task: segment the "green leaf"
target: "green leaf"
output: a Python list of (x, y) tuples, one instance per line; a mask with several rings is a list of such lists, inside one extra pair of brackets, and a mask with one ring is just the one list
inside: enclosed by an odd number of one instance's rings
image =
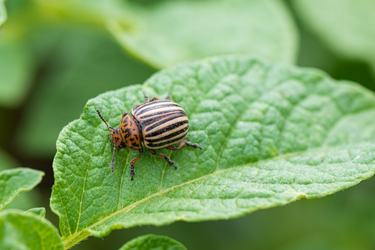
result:
[(18, 168), (16, 169), (5, 170), (0, 172), (0, 211), (4, 209), (8, 204), (12, 202), (15, 197), (22, 192), (29, 191), (35, 187), (42, 180), (42, 176), (44, 176), (44, 173), (40, 171), (24, 168)]
[[(375, 112), (375, 95), (354, 82), (334, 81), (322, 72), (283, 65), (265, 63), (246, 57), (216, 57), (177, 66), (154, 75), (143, 86), (137, 85), (102, 94), (87, 103), (81, 118), (67, 125), (60, 134), (57, 143), (57, 152), (53, 164), (55, 179), (51, 200), (51, 208), (60, 218), (60, 229), (63, 236), (64, 245), (68, 248), (91, 235), (102, 237), (114, 229), (133, 227), (139, 225), (165, 225), (178, 220), (195, 221), (226, 219), (242, 216), (257, 210), (287, 204), (302, 198), (316, 198), (325, 196), (357, 184), (373, 175), (375, 168), (375, 127), (372, 122)], [(172, 98), (184, 108), (190, 120), (190, 128), (187, 140), (201, 144), (204, 150), (185, 148), (172, 153), (163, 149), (179, 167), (176, 171), (164, 161), (146, 152), (137, 163), (135, 181), (129, 181), (130, 161), (138, 155), (136, 151), (122, 150), (117, 153), (114, 161), (115, 171), (111, 173), (112, 146), (107, 129), (96, 113), (96, 109), (100, 110), (111, 126), (118, 126), (123, 112), (129, 112), (137, 104), (143, 102), (143, 90), (151, 96), (163, 97), (167, 93), (172, 92)]]
[[(133, 83), (142, 82), (154, 72), (150, 68), (135, 61), (126, 56), (118, 45), (102, 32), (80, 28), (58, 29), (54, 27), (55, 37), (59, 37), (47, 62), (48, 68), (47, 73), (39, 76), (39, 81), (32, 98), (27, 105), (21, 124), (28, 124), (28, 128), (20, 127), (17, 134), (17, 145), (21, 143), (29, 149), (24, 154), (41, 157), (52, 156), (55, 152), (55, 145), (57, 137), (63, 126), (70, 121), (79, 117), (81, 108), (87, 100), (107, 90), (119, 88)], [(51, 29), (43, 28), (44, 33), (51, 34)], [(43, 40), (34, 42), (43, 44)], [(42, 40), (47, 35), (39, 36)]]
[(235, 53), (248, 54), (273, 61), (294, 62), (297, 50), (297, 36), (295, 27), (290, 15), (282, 2), (278, 1), (253, 1), (241, 0), (229, 1), (225, 0), (217, 1), (162, 1), (143, 7), (135, 5), (128, 6), (134, 18), (134, 25), (129, 27), (115, 21), (109, 22), (109, 29), (122, 45), (131, 53), (158, 68), (174, 65), (179, 62), (220, 54)]
[(27, 213), (31, 213), (37, 215), (42, 218), (45, 218), (46, 212), (45, 208), (43, 207), (39, 207), (35, 208), (32, 208), (24, 212)]
[(0, 0), (0, 26), (6, 21), (7, 17), (6, 9), (5, 6), (4, 1), (6, 0)]
[(0, 213), (0, 249), (5, 250), (58, 250), (64, 248), (56, 228), (48, 221), (39, 217), (31, 213), (27, 214), (21, 211), (13, 210), (8, 210)]
[(148, 234), (150, 235), (146, 235), (138, 237), (130, 241), (120, 248), (120, 250), (186, 250), (186, 248), (180, 243), (175, 240), (165, 236), (163, 236)]
[(112, 1), (65, 1), (38, 0), (40, 7), (50, 13), (60, 14), (64, 12), (64, 17), (80, 22), (84, 21), (106, 27), (116, 38), (121, 45), (130, 53), (156, 68), (163, 68), (186, 60), (199, 59), (205, 56), (233, 53), (248, 54), (273, 61), (294, 62), (298, 48), (298, 36), (295, 25), (288, 10), (282, 2), (277, 0), (257, 1), (238, 0), (174, 1), (154, 1), (149, 4), (142, 5), (136, 1), (129, 2), (112, 0)]
[[(39, 191), (34, 189), (32, 190), (26, 194), (21, 193), (21, 194), (16, 197), (10, 204), (7, 208), (15, 208), (24, 210), (34, 206), (38, 206), (40, 203), (41, 198), (38, 192)], [(15, 162), (15, 160), (10, 157), (10, 156), (0, 149), (0, 170), (10, 169), (11, 168), (15, 168), (19, 166), (19, 164)]]
[(330, 49), (338, 55), (353, 60), (361, 60), (370, 64), (375, 72), (375, 42), (375, 29), (372, 27), (375, 22), (375, 17), (373, 14), (375, 11), (375, 2), (371, 0), (354, 1), (348, 0), (335, 0), (327, 1), (321, 0), (317, 1), (301, 0), (294, 0), (293, 3), (296, 8), (296, 12), (299, 16), (321, 39), (327, 46)]

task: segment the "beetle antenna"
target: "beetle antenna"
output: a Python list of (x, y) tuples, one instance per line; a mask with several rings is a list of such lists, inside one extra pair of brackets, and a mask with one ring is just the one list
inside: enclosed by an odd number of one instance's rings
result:
[(116, 145), (113, 149), (113, 155), (111, 163), (111, 169), (113, 173), (114, 171), (114, 160), (116, 149)]
[(113, 127), (112, 129), (111, 125), (110, 127), (104, 118), (102, 116), (99, 110), (97, 108), (96, 110), (97, 112), (102, 121), (105, 123), (110, 134), (112, 134)]
[(145, 103), (149, 102), (149, 101), (148, 97), (144, 91), (143, 90), (144, 100), (145, 98)]
[(165, 100), (170, 100), (171, 98), (172, 93), (170, 91), (167, 96), (166, 95)]

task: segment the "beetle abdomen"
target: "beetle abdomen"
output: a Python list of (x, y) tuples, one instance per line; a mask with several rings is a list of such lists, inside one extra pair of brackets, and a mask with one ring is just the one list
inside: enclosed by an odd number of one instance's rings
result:
[(160, 101), (154, 101), (136, 106), (132, 111), (133, 116), (139, 123), (141, 127), (143, 136), (143, 141), (146, 148), (153, 149), (159, 149), (174, 145), (183, 140), (187, 133), (189, 128), (188, 119), (184, 110), (177, 104), (171, 101), (165, 100)]

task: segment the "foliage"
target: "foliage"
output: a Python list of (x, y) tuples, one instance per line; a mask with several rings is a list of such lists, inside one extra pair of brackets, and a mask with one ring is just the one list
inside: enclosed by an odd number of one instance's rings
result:
[[(88, 102), (80, 119), (72, 122), (63, 129), (57, 141), (57, 153), (54, 161), (55, 183), (52, 194), (51, 209), (60, 216), (60, 228), (65, 244), (68, 248), (90, 235), (101, 237), (107, 235), (112, 229), (146, 224), (165, 225), (177, 220), (196, 221), (234, 218), (257, 210), (286, 204), (301, 198), (314, 198), (321, 197), (354, 185), (374, 174), (375, 127), (371, 125), (375, 112), (375, 95), (351, 82), (336, 82), (320, 72), (299, 69), (289, 66), (267, 64), (245, 57), (217, 57), (178, 66), (155, 75), (142, 86), (137, 85), (106, 93)], [(117, 154), (114, 175), (109, 167), (112, 145), (106, 128), (95, 112), (98, 108), (113, 127), (118, 123), (124, 110), (130, 111), (134, 104), (142, 102), (142, 91), (158, 96), (169, 92), (173, 93), (173, 99), (185, 108), (192, 124), (189, 134), (189, 140), (199, 143), (205, 150), (186, 149), (173, 154), (173, 159), (181, 165), (177, 173), (162, 160), (146, 155), (138, 163), (136, 179), (132, 182), (128, 177), (130, 160), (137, 156), (137, 152), (123, 151)]]
[(19, 193), (31, 190), (34, 187), (41, 181), (44, 172), (36, 171), (36, 170), (17, 168), (19, 169), (15, 169), (5, 170), (0, 173), (0, 211), (4, 209)]
[[(250, 246), (255, 249), (371, 249), (374, 245), (373, 179), (357, 185), (374, 174), (374, 93), (354, 82), (374, 91), (374, 31), (371, 25), (375, 8), (373, 1), (362, 0), (355, 4), (348, 0), (317, 1), (293, 0), (233, 0), (176, 1), (170, 0), (64, 0), (0, 0), (0, 186), (0, 249), (66, 249), (78, 243), (73, 249), (246, 249)], [(167, 93), (187, 111), (190, 121), (188, 140), (200, 143), (204, 151), (186, 148), (176, 152), (165, 151), (179, 167), (177, 171), (146, 151), (137, 163), (135, 180), (130, 182), (129, 161), (138, 154), (124, 149), (116, 153), (114, 174), (110, 171), (111, 144), (107, 130), (94, 111), (99, 108), (112, 127), (118, 126), (121, 115), (143, 101), (143, 92), (163, 98)], [(319, 68), (328, 73), (284, 64), (279, 62)], [(91, 235), (100, 237), (109, 235), (106, 239), (83, 240)], [(54, 183), (50, 206), (57, 216), (51, 213), (47, 203)], [(138, 227), (143, 225), (170, 225), (162, 227)], [(57, 138), (57, 154), (51, 168)], [(180, 220), (199, 223), (172, 223)], [(152, 76), (154, 71), (172, 66)], [(329, 195), (352, 186), (356, 186), (345, 191)], [(60, 225), (60, 234), (53, 224)], [(126, 232), (111, 230), (127, 228)], [(331, 78), (353, 80), (336, 81)]]
[(221, 0), (191, 1), (156, 1), (149, 4), (143, 5), (135, 1), (129, 2), (112, 0), (108, 1), (98, 1), (93, 4), (91, 1), (76, 1), (40, 0), (41, 6), (49, 11), (63, 13), (68, 16), (106, 27), (117, 39), (122, 46), (132, 54), (157, 68), (171, 66), (179, 62), (195, 59), (218, 54), (237, 53), (248, 54), (258, 57), (266, 58), (273, 61), (293, 62), (296, 56), (297, 38), (295, 27), (283, 3), (277, 0), (257, 1), (238, 0), (232, 1)]
[[(362, 60), (368, 63), (372, 68), (375, 74), (375, 46), (374, 42), (375, 36), (375, 31), (370, 24), (375, 23), (375, 18), (373, 14), (375, 7), (375, 2), (370, 0), (365, 0), (354, 2), (350, 0), (334, 0), (328, 1), (320, 0), (316, 1), (302, 0), (294, 0), (293, 3), (296, 6), (298, 14), (308, 27), (312, 29), (329, 48), (340, 56), (349, 58), (355, 60)], [(345, 27), (344, 29), (340, 27)]]
[(43, 218), (45, 217), (46, 213), (46, 212), (45, 208), (41, 207), (36, 207), (38, 208), (32, 208), (24, 212), (26, 213), (30, 213), (35, 214)]
[[(31, 208), (25, 212), (13, 209), (5, 209), (13, 200), (18, 195), (22, 192), (29, 191), (37, 185), (41, 180), (44, 173), (40, 171), (24, 168), (15, 168), (11, 169), (0, 171), (0, 249), (8, 250), (27, 249), (38, 249), (42, 250), (63, 249), (63, 245), (56, 228), (51, 223), (44, 219), (45, 215), (45, 208)], [(13, 164), (11, 159), (8, 160), (4, 153), (1, 153), (0, 164), (2, 167), (6, 164), (12, 165)]]
[[(99, 22), (99, 26), (107, 27), (123, 47), (133, 55), (158, 68), (178, 62), (200, 58), (207, 55), (231, 53), (246, 53), (276, 61), (294, 62), (297, 50), (297, 37), (295, 28), (283, 4), (278, 1), (258, 2), (240, 0), (233, 4), (223, 2), (218, 5), (216, 0), (191, 3), (169, 1), (154, 5), (150, 8), (135, 4), (128, 5), (120, 4), (115, 1), (105, 3), (97, 1), (94, 5), (90, 2), (64, 1), (36, 1), (33, 7), (34, 12), (28, 13), (31, 17), (22, 21), (10, 19), (8, 25), (14, 29), (21, 29), (29, 19), (35, 20), (43, 19), (38, 12), (65, 13), (72, 16), (75, 12), (82, 19), (90, 22), (92, 15), (101, 16), (106, 20), (111, 16), (111, 22), (107, 21)], [(45, 16), (53, 19), (53, 26), (44, 23), (32, 26), (30, 30), (24, 32), (28, 34), (28, 46), (22, 41), (5, 34), (3, 41), (11, 40), (4, 44), (2, 49), (8, 53), (0, 61), (0, 68), (9, 73), (0, 74), (0, 94), (3, 105), (14, 106), (20, 104), (27, 92), (36, 67), (32, 62), (32, 51), (35, 57), (43, 57), (46, 51), (50, 51), (52, 60), (41, 61), (47, 68), (50, 73), (38, 78), (40, 85), (26, 109), (22, 122), (30, 125), (28, 130), (19, 130), (16, 141), (25, 144), (29, 149), (26, 154), (40, 157), (53, 154), (57, 135), (63, 126), (79, 116), (79, 110), (89, 98), (93, 97), (106, 90), (143, 82), (154, 71), (123, 56), (119, 47), (97, 30), (69, 29), (54, 20), (60, 16)], [(217, 25), (216, 16), (224, 16), (220, 25), (226, 27), (215, 31), (215, 37), (207, 31)], [(191, 34), (199, 21), (207, 26), (201, 26), (200, 35)], [(174, 27), (162, 28), (174, 19)], [(125, 14), (113, 16), (113, 12), (119, 11)], [(203, 19), (191, 22), (197, 15)], [(227, 40), (219, 39), (222, 37), (233, 37)], [(130, 30), (123, 28), (131, 25)], [(97, 63), (103, 60), (107, 63)], [(50, 116), (56, 117), (51, 121)], [(66, 99), (72, 100), (66, 103)], [(124, 15), (129, 17), (124, 19)], [(13, 66), (8, 63), (13, 62)]]
[(23, 250), (27, 249), (54, 250), (62, 250), (63, 246), (57, 230), (51, 223), (37, 215), (30, 213), (25, 213), (15, 210), (8, 210), (0, 213), (0, 248), (6, 250)]
[(164, 236), (152, 235), (145, 235), (132, 240), (125, 244), (120, 250), (186, 250), (186, 248), (180, 243), (174, 240)]
[[(278, 1), (252, 1), (242, 0), (228, 1), (215, 1), (162, 1), (147, 8), (140, 6), (128, 6), (135, 17), (133, 27), (124, 26), (115, 21), (109, 23), (109, 28), (121, 45), (132, 53), (159, 68), (170, 66), (182, 61), (197, 59), (207, 56), (219, 54), (236, 53), (248, 54), (257, 57), (264, 58), (274, 61), (295, 62), (297, 42), (295, 29), (282, 2)], [(190, 34), (194, 26), (194, 35)], [(230, 39), (223, 39), (223, 37), (230, 37)]]

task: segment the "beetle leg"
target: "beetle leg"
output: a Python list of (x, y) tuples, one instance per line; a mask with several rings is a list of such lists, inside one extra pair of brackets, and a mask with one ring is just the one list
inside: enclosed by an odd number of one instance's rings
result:
[(150, 97), (144, 93), (146, 92), (143, 92), (144, 96), (145, 103), (151, 102), (157, 100), (159, 100), (159, 98), (155, 97), (151, 99), (147, 99)]
[(148, 149), (152, 154), (164, 159), (166, 161), (172, 166), (174, 166), (175, 169), (177, 169), (177, 167), (172, 160), (169, 159), (166, 155), (167, 154), (156, 154), (158, 153), (154, 150)]
[[(143, 92), (144, 96), (145, 103), (150, 102), (157, 100), (159, 100), (159, 98), (155, 97), (151, 99), (148, 99), (148, 97), (145, 92)], [(166, 100), (170, 100), (171, 96), (171, 92), (167, 93), (169, 94), (163, 99)], [(136, 106), (138, 106), (137, 104)]]
[(184, 140), (180, 142), (178, 147), (172, 146), (166, 147), (166, 149), (171, 150), (173, 151), (178, 150), (185, 146), (190, 146), (196, 148), (198, 148), (202, 150), (204, 148), (200, 147), (197, 143), (192, 143), (185, 140)]
[(155, 97), (151, 99), (150, 98), (149, 102), (156, 101), (154, 100), (159, 100), (159, 98)]
[(148, 97), (145, 92), (143, 92), (144, 96), (145, 103), (149, 102), (148, 101)]
[(133, 176), (135, 175), (134, 168), (135, 163), (137, 162), (142, 155), (143, 151), (143, 149), (139, 150), (140, 155), (132, 160), (130, 163), (131, 167), (130, 176), (131, 174), (131, 179), (133, 182)]

